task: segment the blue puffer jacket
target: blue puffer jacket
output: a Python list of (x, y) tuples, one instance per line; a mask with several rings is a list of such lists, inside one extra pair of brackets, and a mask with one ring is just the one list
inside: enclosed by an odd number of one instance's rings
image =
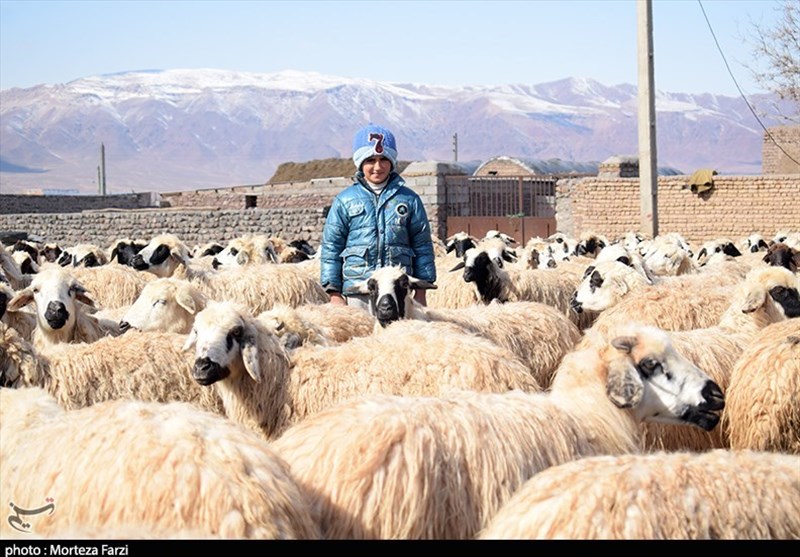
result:
[(376, 268), (401, 265), (410, 276), (432, 282), (436, 281), (436, 273), (430, 227), (424, 206), (419, 196), (407, 186), (400, 176), (393, 172), (390, 176), (387, 184), (378, 196), (367, 186), (361, 172), (356, 172), (357, 181), (337, 195), (332, 204), (323, 231), (321, 246), (321, 283), (326, 290), (347, 293), (349, 288), (368, 278)]

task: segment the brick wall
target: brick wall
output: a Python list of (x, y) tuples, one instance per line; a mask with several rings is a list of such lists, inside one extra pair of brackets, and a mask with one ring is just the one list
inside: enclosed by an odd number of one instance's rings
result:
[(769, 133), (765, 132), (762, 150), (762, 174), (800, 174), (800, 130), (800, 126), (776, 126), (767, 129)]
[[(800, 175), (772, 175), (768, 176), (716, 176), (713, 190), (699, 195), (691, 192), (688, 186), (688, 176), (658, 177), (658, 233), (680, 232), (690, 242), (702, 242), (720, 237), (730, 237), (737, 240), (756, 231), (771, 237), (779, 230), (800, 230), (800, 204), (796, 201), (800, 193)], [(562, 180), (557, 183), (557, 215), (559, 231), (576, 236), (590, 230), (614, 238), (641, 228), (639, 178), (597, 178)]]
[(476, 170), (475, 176), (508, 176), (529, 175), (534, 174), (531, 170), (513, 159), (505, 157), (498, 157), (486, 163)]

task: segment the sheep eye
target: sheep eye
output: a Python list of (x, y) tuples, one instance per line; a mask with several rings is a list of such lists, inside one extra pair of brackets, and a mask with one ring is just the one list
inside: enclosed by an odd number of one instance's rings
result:
[(40, 289), (38, 287), (34, 287), (36, 288), (32, 288), (34, 289), (32, 290), (34, 294), (35, 294), (39, 293)]
[(662, 366), (660, 362), (654, 359), (650, 358), (645, 358), (639, 362), (638, 367), (643, 376), (650, 377), (656, 374), (661, 372)]
[(407, 277), (404, 277), (399, 280), (398, 284), (400, 288), (405, 289), (407, 290), (409, 286), (409, 281)]
[(231, 255), (236, 255), (240, 252), (239, 251), (237, 248), (233, 247), (230, 250)]
[(230, 331), (230, 335), (237, 340), (241, 338), (243, 334), (243, 327), (241, 326), (236, 326)]
[(158, 299), (160, 300), (156, 300), (153, 305), (155, 306), (158, 305), (166, 305), (166, 300), (164, 299)]
[(377, 281), (373, 279), (369, 279), (367, 283), (368, 289), (371, 293), (377, 291)]

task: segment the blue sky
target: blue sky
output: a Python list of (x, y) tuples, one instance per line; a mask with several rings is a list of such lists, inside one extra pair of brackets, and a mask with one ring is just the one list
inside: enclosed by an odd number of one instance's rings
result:
[[(105, 0), (83, 1), (0, 0), (0, 89), (62, 83), (87, 76), (143, 69), (214, 68), (266, 73), (290, 69), (382, 81), (456, 85), (539, 84), (570, 77), (593, 78), (607, 85), (637, 84), (637, 0), (391, 1), (277, 1)], [(706, 92), (735, 96), (739, 94), (710, 32), (698, 0), (653, 0), (655, 87), (661, 91), (696, 93)], [(730, 67), (745, 95), (764, 92), (751, 78), (748, 68), (759, 67), (746, 40), (755, 23), (770, 27), (778, 18), (778, 0), (700, 0)]]

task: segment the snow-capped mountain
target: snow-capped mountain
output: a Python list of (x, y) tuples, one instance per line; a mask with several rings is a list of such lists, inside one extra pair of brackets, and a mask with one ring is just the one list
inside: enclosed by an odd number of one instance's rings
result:
[[(637, 88), (632, 85), (607, 86), (592, 80), (572, 78), (546, 84), (450, 87), (353, 79), (290, 71), (270, 75), (207, 69), (138, 71), (84, 78), (63, 84), (0, 91), (0, 193), (13, 193), (31, 188), (76, 189), (84, 193), (96, 192), (101, 142), (105, 147), (107, 191), (113, 193), (136, 191), (167, 191), (265, 183), (282, 162), (350, 156), (353, 131), (370, 120), (395, 130), (401, 160), (454, 160), (453, 135), (458, 135), (458, 160), (482, 161), (500, 155), (531, 159), (558, 159), (581, 162), (600, 161), (614, 155), (635, 155), (638, 149)], [(722, 174), (758, 174), (761, 170), (762, 128), (742, 98), (658, 92), (656, 100), (658, 165), (688, 172), (712, 166)], [(754, 96), (751, 104), (765, 101)]]

